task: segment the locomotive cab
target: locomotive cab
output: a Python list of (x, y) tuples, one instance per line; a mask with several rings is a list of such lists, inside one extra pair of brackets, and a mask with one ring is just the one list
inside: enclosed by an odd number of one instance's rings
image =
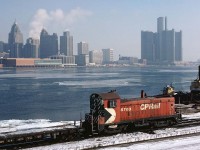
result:
[(87, 132), (90, 131), (89, 135), (90, 134), (99, 133), (103, 131), (105, 129), (109, 127), (111, 127), (118, 123), (120, 120), (120, 98), (118, 94), (114, 91), (110, 91), (112, 92), (105, 93), (101, 93), (99, 94), (95, 93), (91, 94), (90, 99), (90, 113), (86, 114), (85, 117), (84, 128), (86, 128)]

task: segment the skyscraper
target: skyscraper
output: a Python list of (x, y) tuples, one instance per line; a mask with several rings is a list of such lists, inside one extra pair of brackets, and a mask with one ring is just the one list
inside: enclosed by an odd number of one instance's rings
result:
[(13, 58), (17, 58), (21, 57), (22, 53), (21, 55), (22, 51), (23, 45), (23, 36), (16, 21), (15, 21), (11, 28), (11, 30), (9, 34), (8, 42), (10, 53), (10, 57)]
[(175, 59), (175, 44), (174, 39), (175, 41), (174, 37), (175, 38), (174, 32), (175, 33), (174, 29), (170, 30), (166, 30), (162, 32), (164, 32), (162, 38), (163, 42), (162, 40), (162, 61), (170, 63), (174, 63)]
[(57, 56), (55, 57), (60, 58), (61, 56), (62, 60), (65, 60), (62, 62), (66, 64), (64, 65), (75, 65), (75, 56), (73, 56), (73, 36), (71, 36), (69, 31), (65, 31), (61, 37), (60, 35), (60, 54)]
[(114, 54), (113, 56), (114, 49), (109, 48), (107, 49), (102, 49), (103, 55), (103, 64), (108, 64), (113, 62), (114, 60)]
[(155, 37), (153, 32), (149, 31), (141, 31), (141, 59), (146, 59), (150, 62), (153, 62), (155, 59)]
[(175, 61), (182, 61), (182, 31), (178, 32), (175, 32)]
[(82, 41), (82, 42), (77, 43), (78, 56), (77, 54), (76, 59), (76, 64), (79, 66), (87, 66), (89, 63), (89, 48), (88, 43)]
[(158, 64), (162, 63), (167, 64), (175, 63), (177, 61), (182, 61), (182, 32), (175, 32), (175, 30), (174, 29), (170, 30), (167, 29), (167, 17), (165, 17), (165, 20), (163, 17), (159, 17), (158, 19), (157, 17), (157, 32), (155, 33), (147, 31), (141, 31), (141, 57), (142, 59), (146, 59), (148, 64)]
[(39, 39), (28, 38), (25, 45), (24, 44), (23, 53), (23, 57), (26, 58), (38, 58), (39, 56)]
[(164, 29), (164, 24), (163, 17), (159, 17), (158, 19), (157, 17), (157, 33), (161, 33)]
[(0, 41), (0, 53), (4, 52), (4, 42), (2, 41)]
[(63, 31), (63, 36), (60, 36), (60, 54), (63, 54), (67, 56), (73, 56), (73, 36), (70, 36), (70, 32), (69, 31), (65, 31), (64, 33)]
[[(159, 17), (158, 19), (157, 17), (157, 33), (154, 34), (156, 34), (155, 49), (155, 61), (158, 62), (162, 61), (163, 60), (162, 57), (163, 50), (162, 50), (163, 34), (164, 28), (164, 24), (166, 25), (164, 21), (164, 18), (163, 17)], [(166, 22), (166, 19), (165, 20)]]
[(89, 54), (89, 50), (88, 43), (84, 42), (81, 42), (77, 44), (78, 48), (78, 55), (83, 55), (81, 54), (85, 55), (88, 55)]
[(58, 37), (56, 33), (53, 33), (53, 35), (49, 35), (48, 32), (44, 29), (42, 29), (40, 36), (40, 58), (47, 58), (53, 55), (57, 55), (58, 53)]

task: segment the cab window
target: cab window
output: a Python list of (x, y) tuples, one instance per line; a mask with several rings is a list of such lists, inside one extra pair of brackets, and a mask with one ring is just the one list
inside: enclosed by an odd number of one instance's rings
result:
[(117, 104), (116, 100), (110, 100), (108, 101), (109, 105), (108, 104), (109, 108), (114, 108), (118, 105)]

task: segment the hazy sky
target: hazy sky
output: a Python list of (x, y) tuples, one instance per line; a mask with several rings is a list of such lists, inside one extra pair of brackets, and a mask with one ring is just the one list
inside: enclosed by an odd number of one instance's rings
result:
[(0, 40), (6, 42), (8, 41), (8, 35), (15, 20), (16, 19), (21, 31), (22, 31), (24, 37), (24, 41), (30, 36), (37, 37), (44, 26), (49, 34), (56, 33), (60, 36), (65, 30), (69, 30), (74, 39), (74, 52), (76, 55), (77, 47), (77, 42), (84, 41), (89, 42), (89, 50), (100, 50), (103, 48), (113, 48), (115, 51), (115, 58), (120, 54), (123, 56), (135, 56), (140, 58), (141, 44), (141, 30), (146, 30), (156, 32), (157, 26), (157, 18), (167, 16), (168, 22), (168, 29), (174, 29), (178, 31), (182, 30), (183, 54), (183, 60), (196, 60), (200, 58), (200, 54), (198, 53), (200, 50), (200, 0), (0, 0)]

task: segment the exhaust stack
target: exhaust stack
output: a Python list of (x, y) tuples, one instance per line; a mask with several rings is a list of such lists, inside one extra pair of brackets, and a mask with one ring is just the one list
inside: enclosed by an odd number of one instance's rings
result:
[(200, 65), (199, 65), (198, 78), (199, 81), (200, 79)]

